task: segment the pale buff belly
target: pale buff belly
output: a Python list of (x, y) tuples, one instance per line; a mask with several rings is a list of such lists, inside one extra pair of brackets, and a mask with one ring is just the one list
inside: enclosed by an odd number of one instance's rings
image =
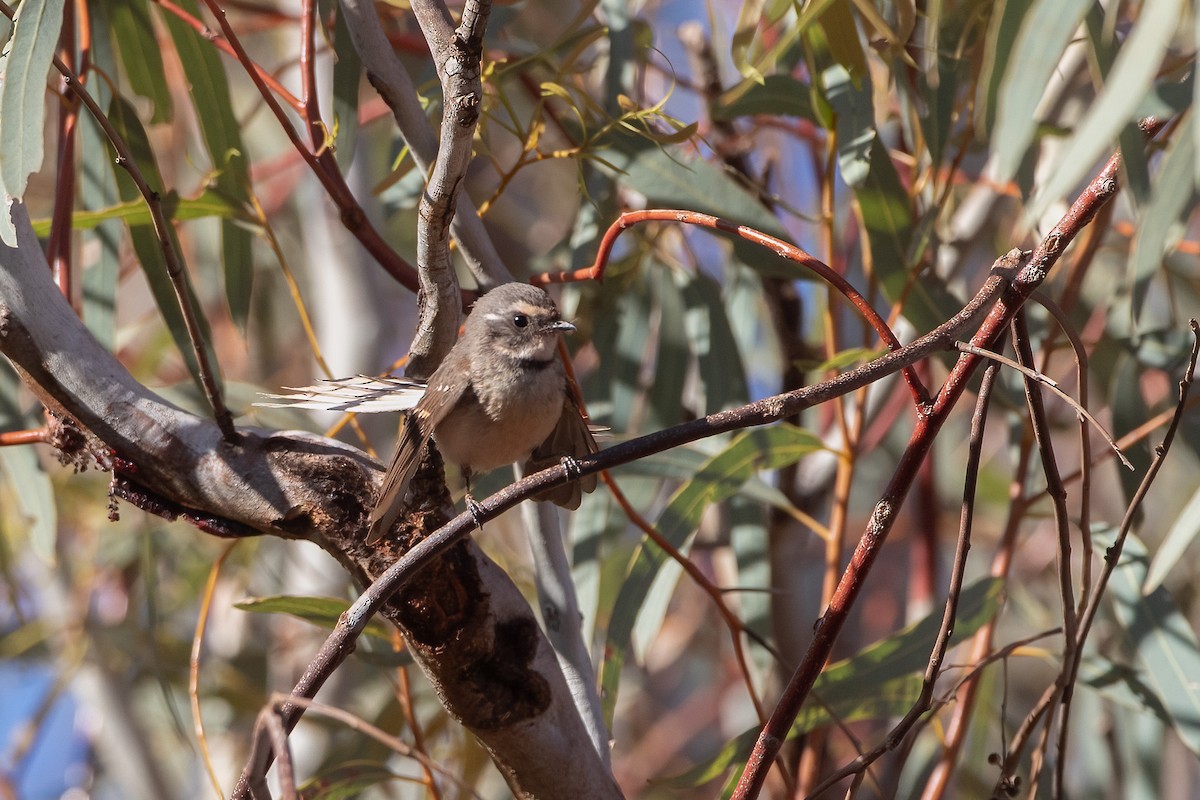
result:
[(457, 464), (473, 473), (482, 473), (510, 463), (525, 461), (533, 449), (542, 443), (552, 432), (562, 412), (564, 398), (561, 377), (552, 380), (550, 375), (540, 375), (523, 388), (519, 402), (485, 404), (475, 400), (461, 403), (438, 428), (434, 437), (439, 450), (446, 461)]

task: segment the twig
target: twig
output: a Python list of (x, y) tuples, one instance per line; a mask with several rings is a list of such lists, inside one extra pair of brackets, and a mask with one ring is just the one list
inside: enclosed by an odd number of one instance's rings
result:
[[(1081, 532), (1081, 560), (1080, 593), (1077, 608), (1080, 614), (1088, 604), (1091, 590), (1093, 546), (1090, 531), (1091, 491), (1091, 474), (1090, 463), (1092, 459), (1091, 441), (1086, 421), (1081, 418), (1079, 427), (1081, 474), (1078, 528)], [(1040, 289), (1033, 297), (1053, 316), (1072, 347), (1076, 363), (1076, 377), (1081, 405), (1085, 410), (1088, 405), (1088, 357), (1085, 349), (1064, 311)], [(1066, 697), (1062, 706), (1052, 791), (1055, 796), (1062, 796), (1065, 773), (1067, 741), (1069, 737), (1073, 692)], [(1044, 347), (1043, 364), (1048, 363), (1051, 353)]]
[(956, 349), (992, 360), (1016, 370), (1029, 379), (1046, 387), (1074, 409), (1080, 418), (1091, 424), (1101, 435), (1110, 446), (1125, 467), (1132, 470), (1133, 466), (1123, 454), (1116, 442), (1103, 426), (1087, 410), (1081, 402), (1077, 401), (1059, 387), (1057, 382), (1033, 368), (1024, 365), (995, 352), (963, 342), (956, 342)]
[[(822, 262), (794, 245), (759, 231), (715, 216), (684, 210), (662, 209), (650, 209), (623, 213), (607, 230), (599, 245), (596, 259), (592, 266), (571, 272), (546, 272), (531, 278), (531, 282), (541, 284), (572, 282), (579, 280), (601, 280), (616, 240), (623, 231), (638, 224), (653, 221), (666, 221), (703, 226), (729, 233), (753, 242), (809, 269), (838, 290), (865, 318), (890, 350), (895, 350), (902, 346), (893, 331), (868, 301), (841, 275)], [(906, 368), (903, 373), (918, 408), (925, 408), (931, 403), (928, 393), (914, 369)]]
[(235, 540), (227, 545), (212, 566), (206, 581), (193, 637), (189, 661), (188, 684), (188, 695), (192, 714), (193, 726), (203, 763), (216, 797), (223, 799), (224, 795), (212, 759), (204, 727), (200, 704), (199, 687), (200, 661), (205, 631), (216, 585), (222, 566), (237, 544)]

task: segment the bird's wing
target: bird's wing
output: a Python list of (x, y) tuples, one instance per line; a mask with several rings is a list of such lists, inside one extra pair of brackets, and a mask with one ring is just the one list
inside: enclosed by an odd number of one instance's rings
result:
[[(578, 457), (594, 453), (598, 449), (591, 429), (570, 396), (566, 396), (558, 422), (548, 438), (534, 450), (525, 465), (524, 474), (529, 474), (560, 463), (564, 456)], [(579, 507), (583, 492), (592, 492), (597, 486), (597, 474), (590, 474), (579, 479), (544, 491), (535, 496), (535, 500), (552, 502), (571, 511)]]
[(427, 445), (434, 431), (466, 393), (459, 385), (438, 380), (436, 371), (425, 393), (406, 419), (392, 460), (385, 474), (378, 499), (369, 519), (369, 528), (366, 544), (373, 544), (389, 531), (402, 510), (409, 483), (423, 460)]
[(378, 377), (362, 375), (350, 378), (323, 381), (319, 384), (307, 387), (284, 387), (290, 393), (284, 394), (263, 394), (271, 402), (258, 402), (255, 406), (273, 408), (296, 408), (363, 413), (375, 413), (407, 411), (417, 406), (425, 391), (425, 383), (411, 379), (393, 376)]

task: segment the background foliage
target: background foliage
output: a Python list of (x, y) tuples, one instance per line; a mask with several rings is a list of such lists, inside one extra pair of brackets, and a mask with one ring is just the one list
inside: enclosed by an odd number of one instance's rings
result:
[[(1040, 369), (1089, 406), (1135, 467), (1124, 471), (1095, 435), (1085, 490), (1073, 408), (1049, 399), (1057, 456), (1068, 483), (1077, 583), (1095, 574), (1174, 406), (1200, 290), (1195, 212), (1200, 132), (1193, 115), (1197, 10), (1179, 0), (947, 2), (522, 2), (496, 5), (485, 41), (485, 98), (467, 188), (508, 267), (519, 278), (591, 265), (604, 229), (626, 208), (672, 208), (711, 213), (796, 243), (847, 277), (908, 341), (950, 317), (978, 289), (997, 254), (1034, 243), (1117, 146), (1125, 159), (1121, 191), (1040, 290), (1066, 312), (1089, 357), (1082, 387), (1060, 326), (1040, 307), (1029, 307)], [(348, 207), (316, 175), (228, 52), (207, 7), (188, 0), (25, 1), (7, 38), (0, 106), (0, 178), (9, 197), (24, 198), (52, 257), (74, 277), (72, 295), (87, 325), (147, 386), (204, 415), (193, 356), (146, 206), (91, 116), (74, 108), (47, 59), (56, 52), (78, 72), (164, 202), (238, 424), (319, 429), (336, 421), (251, 408), (255, 392), (312, 382), (318, 348), (330, 376), (384, 371), (407, 349), (415, 303), (342, 224)], [(293, 597), (353, 598), (357, 588), (314, 547), (269, 538), (229, 544), (130, 509), (109, 523), (104, 475), (60, 468), (46, 448), (2, 447), (1, 784), (14, 797), (56, 796), (74, 786), (99, 796), (196, 797), (209, 790), (201, 753), (227, 789), (243, 762), (248, 731), (268, 694), (292, 685), (337, 609)], [(628, 796), (714, 796), (730, 785), (760, 724), (746, 682), (767, 708), (804, 652), (813, 626), (913, 426), (901, 383), (895, 379), (805, 414), (792, 425), (714, 438), (615, 471), (631, 506), (698, 567), (751, 632), (746, 676), (712, 602), (603, 489), (568, 519), (573, 570), (614, 743), (614, 772)], [(571, 344), (590, 414), (620, 440), (826, 378), (882, 349), (872, 331), (821, 283), (768, 250), (703, 229), (656, 221), (624, 233), (601, 281), (564, 285), (559, 303), (581, 329)], [(1035, 741), (1020, 761), (1025, 790), (1040, 753), (1057, 765), (1073, 797), (1181, 797), (1200, 780), (1194, 539), (1200, 528), (1200, 427), (1191, 413), (1138, 521), (1081, 664), (1065, 751)], [(987, 629), (994, 661), (981, 672), (973, 704), (962, 693), (870, 771), (863, 796), (981, 796), (1000, 776), (989, 755), (1002, 752), (1062, 661), (1055, 535), (1018, 376), (1004, 373), (989, 425), (970, 563), (954, 643)], [(964, 406), (942, 433), (836, 652), (785, 753), (803, 790), (874, 742), (914, 703), (946, 593), (970, 415)], [(362, 71), (336, 3), (320, 1), (316, 71), (326, 144), (357, 202), (397, 254), (412, 258), (423, 175)], [(457, 776), (441, 796), (505, 791), (482, 751), (447, 717), (418, 673), (411, 680), (382, 627), (320, 697), (406, 739)], [(313, 796), (375, 785), (387, 796), (422, 796), (420, 767), (341, 723), (310, 715), (295, 741)], [(294, 4), (224, 2), (232, 27), (284, 106), (299, 92), (300, 11)], [(442, 102), (423, 38), (400, 4), (380, 6), (387, 32), (436, 122)], [(515, 518), (476, 537), (533, 596), (534, 577)], [(9, 373), (0, 375), (4, 430), (38, 429), (42, 414)], [(387, 453), (394, 422), (364, 418), (351, 441)], [(970, 646), (952, 650), (937, 698), (968, 676)], [(1134, 123), (1153, 114), (1172, 121), (1147, 149)], [(956, 751), (943, 750), (957, 712), (971, 725)], [(937, 787), (937, 764), (951, 753), (951, 790)], [(921, 374), (936, 387), (950, 360), (933, 360)], [(1088, 573), (1078, 555), (1087, 536), (1097, 543)], [(193, 732), (191, 701), (200, 705), (207, 736)], [(480, 497), (510, 480), (497, 474), (475, 490)]]

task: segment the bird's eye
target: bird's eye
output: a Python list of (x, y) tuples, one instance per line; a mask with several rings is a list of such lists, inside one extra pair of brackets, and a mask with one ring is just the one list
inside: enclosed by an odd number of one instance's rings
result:
[(524, 314), (515, 314), (512, 319), (514, 325), (518, 328), (525, 328), (529, 323), (529, 317)]

